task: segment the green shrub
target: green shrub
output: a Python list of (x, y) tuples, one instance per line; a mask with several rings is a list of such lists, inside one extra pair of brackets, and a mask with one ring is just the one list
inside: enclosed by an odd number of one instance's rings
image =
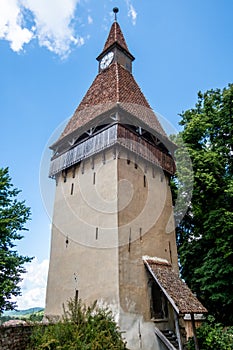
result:
[[(209, 316), (205, 322), (197, 329), (197, 335), (199, 346), (201, 350), (211, 350), (209, 349), (218, 350), (233, 350), (233, 327), (225, 327), (221, 324), (216, 322), (215, 318), (213, 316)], [(193, 339), (191, 338), (188, 343), (187, 348), (189, 350), (195, 350)]]
[(96, 302), (89, 308), (80, 301), (76, 303), (73, 299), (68, 302), (68, 310), (64, 309), (64, 314), (61, 320), (54, 324), (50, 324), (46, 326), (36, 326), (34, 331), (31, 337), (31, 341), (28, 350), (104, 350), (117, 350), (126, 349), (126, 345), (121, 336), (121, 333), (113, 318), (111, 311), (105, 309), (101, 309), (96, 306)]

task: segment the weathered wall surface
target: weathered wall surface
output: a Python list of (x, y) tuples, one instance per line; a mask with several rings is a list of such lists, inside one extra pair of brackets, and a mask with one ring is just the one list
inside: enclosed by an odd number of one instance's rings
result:
[(121, 330), (126, 332), (125, 335), (129, 349), (137, 350), (138, 349), (163, 349), (154, 333), (154, 325), (151, 321), (151, 296), (149, 284), (149, 279), (143, 262), (142, 257), (146, 255), (160, 258), (168, 260), (173, 266), (174, 270), (178, 270), (176, 241), (173, 223), (171, 219), (172, 209), (171, 193), (167, 177), (161, 169), (151, 165), (126, 153), (121, 152), (121, 159), (118, 159), (118, 214), (119, 258), (119, 290), (120, 306), (121, 310), (120, 315), (120, 326)]
[[(166, 232), (167, 225), (169, 221), (172, 211), (171, 195), (168, 180), (162, 170), (158, 168), (149, 168), (145, 170), (146, 164), (139, 159), (135, 167), (135, 161), (124, 159), (120, 159), (118, 164), (119, 188), (119, 209), (118, 214), (119, 236), (119, 266), (120, 304), (122, 309), (126, 312), (131, 312), (140, 314), (144, 316), (145, 320), (150, 320), (150, 303), (148, 289), (148, 279), (144, 265), (141, 257), (147, 255), (168, 260), (172, 264), (174, 269), (178, 270), (176, 244), (174, 228), (170, 232)], [(130, 183), (132, 190), (131, 198), (125, 189), (121, 189), (120, 185), (122, 181)]]
[(79, 292), (78, 296), (87, 303), (91, 303), (95, 300), (104, 306), (108, 305), (113, 311), (122, 331), (126, 331), (125, 335), (130, 349), (159, 350), (159, 345), (153, 330), (154, 325), (151, 321), (151, 296), (148, 284), (148, 276), (142, 259), (144, 255), (154, 256), (165, 259), (172, 263), (174, 269), (178, 271), (177, 254), (174, 227), (173, 223), (171, 194), (167, 177), (161, 169), (136, 158), (123, 150), (115, 156), (112, 148), (92, 158), (88, 159), (66, 173), (61, 174), (57, 182), (52, 234), (50, 266), (49, 271), (45, 316), (62, 315), (62, 303), (75, 295), (75, 289)]
[(74, 174), (71, 168), (65, 177), (61, 175), (57, 184), (54, 208), (50, 263), (47, 288), (46, 306), (45, 315), (51, 316), (63, 314), (62, 304), (75, 295), (75, 291), (78, 290), (78, 295), (85, 303), (93, 303), (96, 299), (113, 305), (114, 310), (118, 301), (118, 279), (117, 204), (117, 159), (114, 159), (112, 150), (81, 163), (76, 169)]
[(10, 326), (6, 327), (4, 326), (0, 326), (0, 349), (3, 350), (26, 350), (33, 327), (34, 326), (22, 325), (18, 325), (16, 326)]

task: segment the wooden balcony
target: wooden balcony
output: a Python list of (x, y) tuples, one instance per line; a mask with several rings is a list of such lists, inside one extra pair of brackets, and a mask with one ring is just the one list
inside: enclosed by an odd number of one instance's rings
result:
[(119, 146), (129, 151), (153, 164), (162, 168), (162, 169), (170, 174), (174, 174), (175, 170), (175, 164), (173, 159), (170, 154), (167, 154), (159, 149), (157, 146), (150, 143), (124, 126), (119, 124), (114, 124), (81, 142), (68, 151), (54, 158), (52, 158), (50, 166), (49, 177), (53, 177), (61, 171), (70, 167), (73, 165), (78, 163), (85, 159), (113, 146)]

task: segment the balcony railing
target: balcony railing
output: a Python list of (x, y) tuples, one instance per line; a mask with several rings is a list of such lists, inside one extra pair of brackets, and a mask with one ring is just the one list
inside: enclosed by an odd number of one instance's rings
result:
[(130, 151), (139, 156), (145, 159), (151, 163), (161, 167), (170, 174), (174, 174), (175, 170), (175, 166), (174, 161), (170, 155), (166, 154), (156, 147), (123, 126), (119, 124), (115, 124), (97, 134), (78, 144), (70, 150), (51, 160), (49, 175), (50, 177), (54, 177), (55, 175), (63, 170), (68, 168), (77, 163), (102, 151), (103, 150), (115, 145), (119, 145), (125, 149)]

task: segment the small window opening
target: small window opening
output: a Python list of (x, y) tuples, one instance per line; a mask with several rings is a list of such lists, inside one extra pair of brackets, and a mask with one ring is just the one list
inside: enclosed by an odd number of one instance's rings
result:
[(96, 180), (96, 173), (94, 171), (93, 176), (93, 183), (95, 186)]
[(155, 178), (155, 169), (153, 167), (152, 172), (152, 177)]
[(146, 187), (146, 175), (144, 175), (144, 187)]
[(96, 240), (98, 240), (98, 235), (99, 231), (98, 233), (98, 227), (96, 227)]
[(66, 182), (67, 178), (67, 172), (65, 169), (62, 173), (62, 176), (64, 180), (64, 184)]
[(75, 307), (76, 305), (75, 310), (77, 309), (78, 299), (79, 292), (76, 288), (75, 293)]
[(140, 242), (142, 242), (142, 230), (141, 226), (139, 230)]
[(167, 319), (168, 315), (168, 309), (167, 300), (165, 296), (162, 291), (157, 284), (153, 281), (151, 285), (151, 314), (152, 318), (157, 319)]
[(131, 248), (131, 227), (130, 230), (129, 235), (128, 248), (128, 252), (130, 252)]
[(171, 243), (169, 240), (169, 251), (171, 263), (173, 262), (172, 259), (172, 252), (171, 247)]
[(139, 168), (138, 167), (137, 163), (134, 164), (135, 169)]
[(74, 166), (72, 169), (72, 177), (75, 178), (76, 167)]
[(71, 186), (71, 195), (73, 195), (74, 187), (74, 183), (72, 183)]
[(129, 166), (130, 162), (130, 159), (127, 159), (127, 163)]

